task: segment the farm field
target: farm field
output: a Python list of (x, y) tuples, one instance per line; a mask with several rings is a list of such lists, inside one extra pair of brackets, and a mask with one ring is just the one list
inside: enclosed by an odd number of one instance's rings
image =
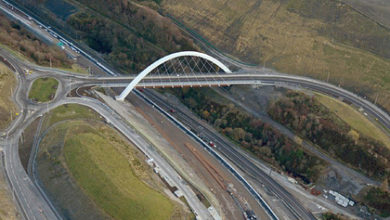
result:
[(338, 0), (331, 1), (307, 0), (274, 1), (268, 0), (259, 1), (255, 0), (192, 1), (188, 0), (164, 0), (161, 7), (166, 12), (182, 23), (189, 29), (196, 32), (217, 48), (226, 53), (231, 54), (244, 62), (273, 68), (281, 72), (312, 77), (326, 81), (329, 77), (329, 82), (341, 86), (372, 100), (379, 94), (378, 104), (390, 111), (390, 73), (390, 54), (387, 49), (390, 45), (390, 31), (354, 9)]

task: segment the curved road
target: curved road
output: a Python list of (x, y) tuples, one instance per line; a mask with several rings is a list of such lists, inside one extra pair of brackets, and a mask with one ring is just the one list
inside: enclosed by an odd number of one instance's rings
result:
[[(50, 204), (40, 195), (35, 186), (21, 167), (20, 161), (17, 150), (18, 141), (22, 130), (34, 119), (52, 108), (57, 104), (69, 102), (81, 102), (86, 105), (91, 104), (90, 100), (64, 98), (64, 96), (69, 89), (89, 85), (101, 85), (111, 87), (125, 87), (131, 78), (111, 78), (79, 77), (68, 75), (66, 71), (59, 71), (47, 68), (43, 68), (27, 64), (22, 64), (18, 63), (20, 67), (15, 65), (14, 69), (18, 77), (19, 85), (14, 98), (16, 103), (22, 111), (17, 119), (13, 121), (10, 127), (6, 132), (6, 140), (4, 150), (6, 162), (7, 175), (11, 181), (13, 189), (28, 219), (40, 219), (44, 217), (51, 219), (58, 217)], [(249, 68), (241, 66), (247, 72), (241, 72), (234, 74), (218, 75), (208, 79), (196, 77), (193, 81), (187, 79), (187, 84), (183, 84), (179, 79), (170, 78), (168, 83), (167, 79), (149, 77), (142, 82), (140, 86), (152, 87), (155, 86), (184, 86), (215, 85), (213, 86), (240, 84), (262, 84), (283, 86), (288, 85), (298, 86), (321, 92), (332, 96), (341, 97), (357, 106), (362, 107), (369, 114), (378, 119), (385, 127), (390, 128), (390, 118), (388, 114), (370, 102), (348, 91), (333, 85), (316, 80), (304, 77), (292, 76), (278, 73), (270, 70), (254, 68)], [(35, 105), (29, 102), (25, 96), (28, 90), (25, 86), (28, 80), (32, 80), (36, 75), (25, 77), (22, 68), (26, 66), (56, 77), (62, 83), (53, 103), (47, 106)], [(296, 210), (305, 211), (300, 205), (292, 200), (287, 202), (297, 204)], [(96, 103), (97, 110), (103, 112), (105, 108)], [(108, 115), (106, 120), (110, 121), (117, 120)], [(263, 178), (270, 179), (266, 174)], [(282, 195), (284, 188), (280, 188), (281, 192)], [(105, 113), (111, 114), (111, 110)], [(312, 216), (305, 216), (310, 219)]]

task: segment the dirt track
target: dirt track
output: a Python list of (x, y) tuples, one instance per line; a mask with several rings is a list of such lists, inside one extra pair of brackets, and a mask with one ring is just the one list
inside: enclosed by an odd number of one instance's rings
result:
[[(134, 96), (132, 96), (130, 102), (137, 110), (161, 135), (183, 158), (191, 167), (195, 172), (195, 174), (201, 178), (210, 190), (218, 199), (221, 207), (216, 208), (220, 209), (224, 215), (225, 219), (243, 219), (242, 212), (228, 192), (227, 193), (226, 188), (231, 182), (238, 193), (234, 194), (243, 205), (247, 201), (260, 219), (269, 219), (256, 202), (236, 179), (228, 172), (208, 153), (196, 142), (185, 134), (157, 111)], [(189, 146), (194, 148), (190, 150)]]

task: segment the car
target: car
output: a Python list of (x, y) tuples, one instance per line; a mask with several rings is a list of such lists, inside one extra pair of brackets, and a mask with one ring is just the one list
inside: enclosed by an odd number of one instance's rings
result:
[(177, 111), (173, 109), (168, 110), (172, 113), (175, 113)]
[(212, 148), (216, 148), (216, 146), (214, 142), (210, 141), (209, 142), (209, 146), (214, 147)]

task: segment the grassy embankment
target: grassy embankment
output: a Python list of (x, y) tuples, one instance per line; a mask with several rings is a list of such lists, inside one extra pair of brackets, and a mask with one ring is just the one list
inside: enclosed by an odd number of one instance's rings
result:
[(321, 220), (350, 220), (349, 218), (339, 214), (335, 214), (330, 212), (326, 212), (327, 213), (323, 213), (321, 216)]
[(194, 47), (191, 40), (178, 29), (170, 20), (163, 17), (153, 10), (139, 4), (134, 1), (129, 1), (124, 5), (121, 0), (105, 1), (78, 0), (74, 1), (80, 11), (68, 18), (67, 24), (74, 29), (79, 37), (90, 47), (103, 55), (112, 64), (127, 73), (141, 70), (154, 61), (166, 54), (182, 50), (192, 50)]
[(13, 72), (6, 66), (2, 63), (0, 63), (0, 130), (6, 128), (11, 121), (11, 117), (16, 117), (17, 109), (11, 98), (12, 94), (10, 93), (15, 89), (16, 83), (16, 79)]
[(3, 31), (0, 32), (0, 43), (5, 46), (9, 49), (15, 51), (14, 54), (30, 61), (39, 64), (37, 65), (49, 66), (51, 61), (53, 67), (71, 68), (71, 62), (66, 56), (65, 52), (61, 50), (55, 46), (48, 46), (42, 42), (20, 25), (12, 21), (11, 21), (2, 14), (0, 14), (0, 27)]
[[(7, 127), (11, 121), (11, 114), (15, 115), (17, 110), (15, 105), (11, 99), (11, 92), (16, 84), (16, 80), (14, 75), (11, 70), (2, 63), (0, 63), (0, 130)], [(17, 211), (13, 200), (8, 190), (7, 184), (5, 178), (1, 172), (0, 174), (0, 219), (8, 219), (12, 220), (15, 219), (19, 219)]]
[(364, 192), (363, 198), (361, 198), (362, 201), (372, 209), (376, 213), (383, 217), (389, 217), (390, 215), (390, 192), (388, 188), (388, 184), (384, 187), (387, 187), (387, 189), (383, 190), (382, 188), (376, 187), (369, 188), (366, 192)]
[[(162, 192), (163, 186), (156, 178), (150, 168), (145, 164), (143, 155), (138, 150), (115, 131), (100, 122), (96, 122), (101, 118), (93, 110), (79, 105), (66, 105), (54, 109), (47, 118), (44, 127), (49, 127), (60, 121), (46, 136), (42, 142), (39, 157), (39, 169), (43, 182), (54, 196), (58, 195), (58, 202), (69, 216), (85, 217), (85, 208), (92, 210), (95, 218), (103, 218), (107, 215), (115, 219), (188, 219), (189, 214), (182, 207), (165, 196)], [(84, 206), (78, 207), (74, 205), (79, 201), (83, 201)], [(71, 182), (64, 186), (62, 182)], [(75, 183), (78, 188), (71, 188)], [(64, 190), (59, 191), (59, 187)]]
[(80, 119), (97, 120), (101, 119), (101, 115), (100, 117), (96, 112), (91, 109), (81, 105), (75, 104), (66, 104), (58, 107), (52, 110), (50, 113), (46, 118), (46, 126), (44, 127), (48, 127), (56, 123), (61, 121), (72, 120)]
[[(124, 73), (131, 73), (138, 72), (154, 61), (168, 53), (184, 50), (194, 50), (193, 41), (178, 28), (168, 19), (161, 16), (158, 12), (147, 7), (135, 1), (128, 1), (124, 2), (120, 0), (104, 1), (106, 0), (64, 0), (47, 3), (46, 2), (28, 1), (17, 0), (17, 2), (40, 16), (51, 25), (61, 30), (67, 35), (77, 40), (94, 50), (85, 49), (103, 58), (116, 68)], [(156, 3), (146, 4), (154, 8)]]
[(17, 58), (44, 66), (49, 66), (51, 60), (52, 67), (60, 68), (61, 69), (74, 72), (76, 73), (87, 74), (88, 71), (68, 58), (64, 51), (53, 45), (49, 46), (42, 42), (22, 26), (10, 20), (6, 17), (0, 14), (0, 28), (6, 30), (0, 33), (0, 47), (6, 50)]
[(383, 25), (388, 27), (389, 29), (390, 27), (390, 2), (386, 0), (340, 0), (350, 5), (355, 9)]
[[(5, 177), (1, 171), (0, 173), (0, 219), (13, 220), (20, 219), (19, 215), (11, 194), (7, 185), (7, 183)], [(1, 167), (3, 165), (0, 165), (0, 168), (5, 169)]]
[(366, 136), (377, 140), (385, 144), (390, 149), (390, 139), (377, 125), (372, 122), (360, 112), (356, 109), (349, 105), (341, 101), (334, 98), (317, 93), (316, 96), (317, 100), (331, 111), (335, 113), (339, 117), (352, 127), (352, 128)]
[(77, 182), (85, 191), (88, 196), (100, 207), (111, 216), (115, 219), (170, 219), (175, 206), (162, 194), (152, 189), (140, 180), (130, 168), (135, 169), (145, 169), (135, 157), (131, 162), (120, 152), (129, 147), (125, 145), (125, 149), (121, 149), (124, 143), (114, 132), (109, 132), (107, 128), (101, 127), (97, 129), (86, 125), (81, 125), (69, 129), (65, 139), (64, 152), (66, 163)]
[(53, 99), (55, 96), (58, 86), (59, 82), (56, 79), (48, 77), (46, 78), (39, 78), (34, 81), (29, 92), (29, 99), (30, 99), (37, 102), (47, 102)]
[(229, 138), (238, 145), (255, 156), (271, 164), (276, 168), (286, 172), (299, 178), (306, 183), (311, 183), (316, 182), (322, 171), (327, 167), (327, 163), (309, 152), (299, 145), (295, 143), (266, 123), (265, 123), (236, 106), (230, 101), (220, 96), (214, 91), (208, 88), (201, 88), (197, 89), (191, 88), (186, 88), (182, 89), (172, 89), (168, 90), (177, 96), (180, 100), (197, 114), (216, 128), (216, 130)]
[(350, 121), (354, 126), (360, 128), (361, 124), (348, 117), (345, 119), (339, 116), (342, 112), (336, 113), (332, 112), (314, 97), (295, 91), (289, 91), (286, 95), (273, 102), (269, 107), (268, 112), (272, 119), (279, 122), (293, 131), (302, 138), (309, 140), (321, 148), (334, 158), (337, 158), (355, 169), (364, 173), (368, 176), (380, 180), (389, 179), (389, 169), (390, 149), (381, 142), (364, 134), (353, 127), (345, 121)]
[(384, 28), (337, 0), (324, 1), (320, 0), (290, 0), (286, 1), (276, 0), (265, 0), (261, 1), (253, 0), (226, 0), (222, 1), (204, 0), (163, 0), (162, 8), (184, 23), (188, 27), (195, 30), (219, 48), (236, 56), (245, 61), (272, 67), (280, 71), (293, 74), (306, 75), (326, 81), (329, 75), (329, 81), (366, 96), (373, 100), (379, 94), (378, 103), (390, 111), (390, 77), (389, 73), (390, 65), (390, 31)]

